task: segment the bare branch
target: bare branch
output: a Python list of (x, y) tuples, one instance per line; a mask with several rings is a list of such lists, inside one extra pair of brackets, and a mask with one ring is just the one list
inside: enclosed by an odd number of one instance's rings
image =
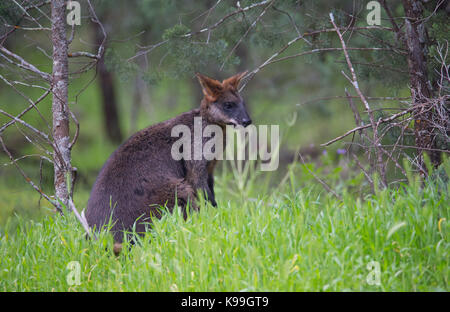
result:
[[(335, 142), (340, 140), (353, 133), (358, 131), (372, 127), (373, 127), (372, 124), (366, 124), (368, 125), (364, 125), (356, 127), (348, 131), (342, 135), (335, 138), (325, 143), (321, 144), (321, 146), (327, 146)], [(413, 107), (412, 107), (410, 108), (402, 111), (389, 117), (383, 119), (379, 119), (379, 123), (384, 123), (389, 122), (407, 114), (411, 112), (415, 109), (417, 108)]]
[(68, 57), (74, 58), (75, 57), (86, 57), (98, 60), (99, 59), (99, 55), (97, 53), (97, 55), (87, 52), (75, 52), (71, 53), (68, 53)]
[(352, 64), (349, 56), (347, 50), (346, 44), (340, 31), (334, 21), (334, 17), (332, 13), (330, 13), (330, 20), (341, 42), (342, 47), (345, 58), (347, 62), (348, 67), (351, 73), (352, 79), (351, 79), (343, 72), (344, 76), (349, 80), (358, 94), (366, 109), (368, 113), (372, 129), (373, 129), (373, 140), (376, 147), (377, 161), (377, 167), (378, 167), (382, 183), (385, 188), (387, 184), (386, 182), (385, 167), (383, 161), (380, 143), (377, 129), (380, 122), (376, 123), (373, 113), (367, 100), (361, 91), (359, 87), (355, 71)]
[[(18, 55), (10, 51), (3, 46), (0, 46), (0, 55), (10, 63), (14, 65), (27, 70), (33, 72), (37, 74), (46, 80), (49, 81), (51, 80), (51, 75), (45, 72), (43, 72), (28, 62)], [(12, 57), (18, 61), (18, 63), (15, 62), (10, 59), (3, 54), (9, 55), (8, 56)]]
[(58, 212), (62, 213), (61, 205), (56, 201), (52, 199), (47, 195), (31, 180), (17, 163), (16, 161), (10, 152), (7, 148), (3, 140), (2, 136), (0, 136), (0, 142), (4, 151), (8, 156), (12, 162), (16, 167), (26, 181), (28, 183), (41, 195), (50, 203), (55, 207)]
[(245, 33), (241, 37), (226, 57), (222, 64), (220, 68), (220, 70), (222, 70), (226, 62), (235, 50), (240, 44), (246, 36), (247, 36), (251, 29), (255, 27), (257, 23), (265, 14), (270, 7), (274, 4), (275, 0), (272, 0), (263, 10), (248, 28)]

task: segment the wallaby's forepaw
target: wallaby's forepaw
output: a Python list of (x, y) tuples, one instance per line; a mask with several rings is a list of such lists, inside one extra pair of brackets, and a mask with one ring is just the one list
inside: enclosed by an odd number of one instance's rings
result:
[(120, 243), (114, 243), (113, 251), (116, 257), (119, 255), (122, 250), (122, 244)]

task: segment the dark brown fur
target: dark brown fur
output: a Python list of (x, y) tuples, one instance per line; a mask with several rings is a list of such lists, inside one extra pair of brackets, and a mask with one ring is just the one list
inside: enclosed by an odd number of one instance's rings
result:
[[(244, 103), (236, 90), (243, 73), (221, 82), (204, 76), (198, 75), (205, 96), (199, 108), (182, 114), (174, 118), (151, 126), (138, 132), (131, 137), (112, 154), (101, 170), (93, 187), (85, 214), (89, 225), (98, 229), (111, 219), (113, 224), (112, 231), (116, 242), (122, 242), (123, 236), (123, 231), (131, 231), (135, 223), (137, 233), (145, 232), (145, 223), (150, 223), (152, 217), (161, 218), (160, 206), (166, 205), (171, 212), (176, 202), (183, 210), (183, 215), (187, 217), (186, 207), (189, 201), (189, 206), (195, 210), (198, 208), (194, 201), (198, 190), (202, 190), (210, 202), (215, 206), (213, 173), (216, 160), (173, 160), (171, 153), (172, 144), (180, 138), (171, 136), (171, 130), (174, 126), (183, 124), (189, 127), (194, 134), (194, 117), (202, 117), (202, 124), (203, 128), (210, 124), (217, 124), (224, 128), (226, 124), (234, 123), (247, 125), (251, 122), (244, 107)], [(233, 111), (226, 110), (221, 106), (231, 101), (237, 105)], [(205, 137), (203, 144), (209, 139)]]

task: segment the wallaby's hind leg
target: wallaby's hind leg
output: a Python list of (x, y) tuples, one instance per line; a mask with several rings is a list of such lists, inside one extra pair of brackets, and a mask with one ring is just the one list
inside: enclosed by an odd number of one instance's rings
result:
[[(159, 204), (145, 205), (146, 207), (150, 207), (152, 217), (160, 218), (162, 217), (160, 208), (158, 207), (166, 205), (172, 214), (175, 203), (182, 209), (184, 219), (187, 219), (187, 207), (188, 203), (191, 210), (198, 211), (199, 209), (195, 202), (196, 194), (192, 186), (183, 179), (171, 179), (160, 187), (157, 192), (153, 192), (151, 197), (149, 199), (150, 202)], [(114, 236), (114, 246), (113, 251), (116, 256), (122, 251), (123, 231), (117, 231)], [(146, 225), (138, 221), (136, 224), (136, 232), (143, 234), (146, 230)], [(141, 218), (141, 220), (145, 220), (147, 223), (152, 221), (148, 217), (148, 208), (141, 211), (146, 211), (147, 217)]]

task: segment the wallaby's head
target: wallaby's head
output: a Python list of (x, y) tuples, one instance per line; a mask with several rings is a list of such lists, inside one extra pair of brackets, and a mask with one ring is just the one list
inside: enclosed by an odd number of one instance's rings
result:
[(245, 127), (251, 124), (251, 120), (245, 107), (245, 103), (238, 91), (238, 86), (241, 79), (245, 76), (246, 72), (244, 72), (233, 76), (220, 82), (220, 81), (198, 74), (197, 75), (203, 91), (204, 97), (201, 103), (201, 111), (202, 117), (207, 118), (209, 122), (217, 124), (221, 126), (231, 125), (236, 126), (240, 125)]

